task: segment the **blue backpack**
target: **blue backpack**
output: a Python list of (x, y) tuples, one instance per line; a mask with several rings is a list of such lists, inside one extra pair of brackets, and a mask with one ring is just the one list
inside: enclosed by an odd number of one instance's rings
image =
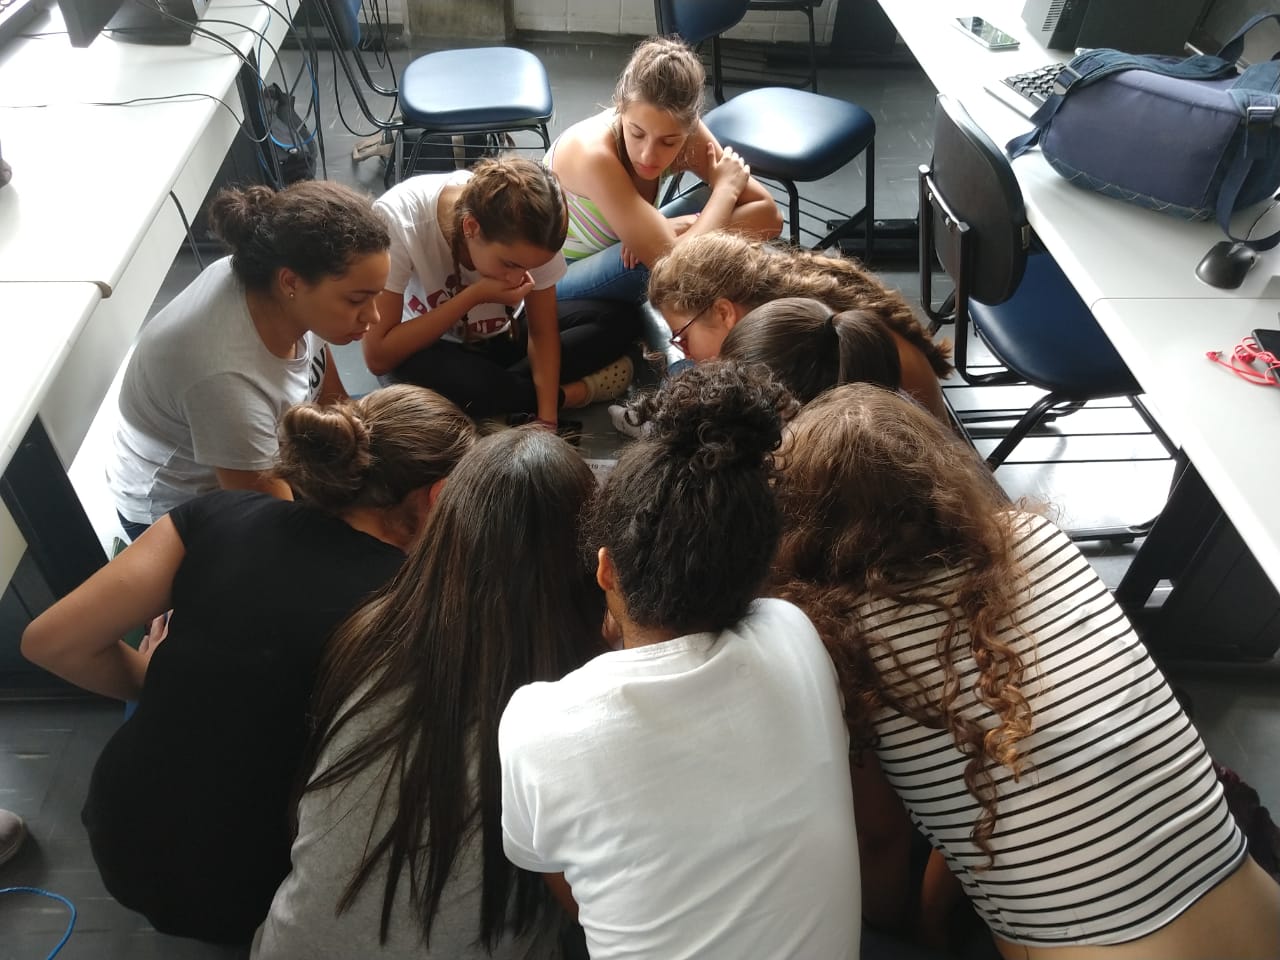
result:
[(1016, 158), (1036, 144), (1055, 171), (1077, 185), (1185, 219), (1204, 220), (1215, 217), (1227, 236), (1263, 251), (1280, 243), (1280, 231), (1258, 239), (1235, 238), (1230, 229), (1232, 213), (1273, 195), (1280, 183), (1280, 61), (1272, 60), (1239, 71), (1236, 66), (1246, 34), (1263, 20), (1280, 20), (1280, 14), (1260, 14), (1249, 20), (1216, 56), (1200, 55), (1182, 59), (1095, 48), (1074, 58), (1061, 70), (1052, 95), (1030, 120), (1036, 128), (1006, 145), (1010, 158)]

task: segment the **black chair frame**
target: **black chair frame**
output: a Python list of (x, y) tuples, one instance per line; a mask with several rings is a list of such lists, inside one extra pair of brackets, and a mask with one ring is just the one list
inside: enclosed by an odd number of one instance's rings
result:
[[(803, 82), (784, 83), (770, 78), (767, 86), (786, 86), (796, 89), (807, 89), (818, 93), (817, 54), (814, 10), (824, 0), (751, 0), (747, 10), (761, 10), (803, 13), (807, 19), (808, 31), (808, 78)], [(717, 103), (725, 103), (724, 86), (754, 86), (753, 78), (740, 75), (727, 75), (724, 68), (724, 57), (721, 39), (718, 34), (711, 39), (711, 57), (713, 94)]]

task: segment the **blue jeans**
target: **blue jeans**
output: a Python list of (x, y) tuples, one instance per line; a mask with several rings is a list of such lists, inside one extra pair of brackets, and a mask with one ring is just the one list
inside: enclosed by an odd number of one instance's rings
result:
[[(633, 303), (642, 303), (646, 300), (649, 271), (642, 263), (629, 269), (623, 265), (621, 257), (621, 243), (615, 244), (569, 264), (567, 272), (557, 285), (557, 299), (562, 301), (580, 299), (618, 300)], [(709, 189), (704, 185), (700, 185), (659, 208), (664, 217), (670, 218), (700, 212), (709, 196)]]

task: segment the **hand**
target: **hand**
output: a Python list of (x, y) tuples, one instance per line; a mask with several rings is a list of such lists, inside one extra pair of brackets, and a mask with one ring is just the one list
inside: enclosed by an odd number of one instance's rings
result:
[(156, 617), (149, 625), (148, 629), (140, 643), (138, 649), (139, 653), (149, 658), (160, 644), (167, 636), (168, 630), (169, 612)]
[(534, 289), (534, 281), (527, 271), (516, 286), (510, 286), (505, 281), (490, 277), (483, 277), (472, 285), (478, 295), (480, 303), (498, 303), (511, 307), (517, 307)]
[(720, 190), (731, 191), (736, 199), (750, 180), (750, 168), (736, 151), (731, 147), (725, 147), (717, 160), (715, 156), (715, 143), (708, 142), (709, 181), (713, 191)]
[(692, 214), (668, 218), (668, 222), (677, 238), (681, 236), (691, 228), (698, 218), (698, 214)]
[(621, 260), (624, 267), (629, 270), (641, 264), (640, 260), (636, 254), (624, 245), (620, 251)]

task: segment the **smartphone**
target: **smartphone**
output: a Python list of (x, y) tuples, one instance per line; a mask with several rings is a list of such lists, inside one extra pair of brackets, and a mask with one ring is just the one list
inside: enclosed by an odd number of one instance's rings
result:
[(1005, 50), (1018, 48), (1019, 42), (1016, 38), (999, 29), (982, 17), (971, 16), (955, 18), (956, 27), (976, 41), (991, 50)]
[[(1254, 329), (1252, 333), (1253, 338), (1260, 348), (1276, 357), (1280, 358), (1280, 329)], [(1272, 379), (1280, 383), (1280, 371), (1272, 370), (1271, 375)]]

